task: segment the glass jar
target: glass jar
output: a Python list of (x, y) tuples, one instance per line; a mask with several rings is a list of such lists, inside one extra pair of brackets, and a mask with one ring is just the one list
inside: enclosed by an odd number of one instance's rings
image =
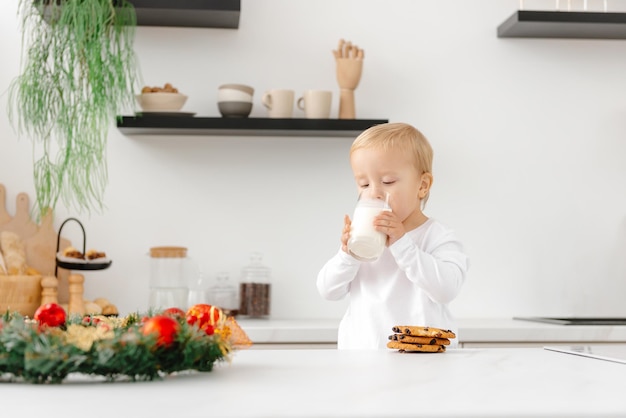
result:
[(149, 284), (150, 288), (149, 305), (151, 309), (163, 309), (175, 307), (186, 310), (188, 298), (188, 269), (187, 248), (183, 247), (152, 247), (150, 250), (150, 277)]
[(240, 286), (240, 305), (239, 314), (251, 317), (267, 317), (270, 313), (271, 292), (270, 275), (270, 269), (262, 264), (262, 254), (256, 252), (251, 254), (250, 260), (250, 264), (243, 268)]
[(197, 278), (191, 282), (189, 289), (188, 298), (188, 307), (198, 304), (210, 304), (210, 291), (208, 282), (206, 276), (202, 273), (198, 273)]
[(235, 286), (230, 283), (228, 272), (221, 272), (216, 275), (215, 284), (209, 288), (209, 303), (222, 309), (227, 316), (237, 316), (239, 312), (239, 304), (237, 298), (237, 290)]

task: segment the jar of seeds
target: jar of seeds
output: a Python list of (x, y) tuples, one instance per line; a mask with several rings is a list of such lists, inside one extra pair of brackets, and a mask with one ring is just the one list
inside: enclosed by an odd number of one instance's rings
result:
[(240, 304), (239, 315), (256, 318), (263, 317), (267, 317), (270, 313), (271, 286), (270, 281), (270, 269), (262, 264), (262, 254), (257, 252), (253, 252), (250, 258), (250, 264), (243, 268), (241, 277), (239, 299), (240, 297)]

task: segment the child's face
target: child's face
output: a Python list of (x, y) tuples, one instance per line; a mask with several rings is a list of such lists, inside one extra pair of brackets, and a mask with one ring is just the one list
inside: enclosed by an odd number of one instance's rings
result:
[(424, 182), (424, 177), (429, 175), (418, 172), (411, 158), (401, 151), (397, 150), (384, 151), (379, 149), (363, 148), (353, 152), (350, 159), (351, 165), (359, 192), (365, 188), (375, 188), (375, 192), (382, 196), (384, 191), (389, 192), (389, 203), (392, 210), (406, 226), (413, 226), (411, 221), (421, 219), (422, 215), (420, 203), (430, 186), (430, 181)]

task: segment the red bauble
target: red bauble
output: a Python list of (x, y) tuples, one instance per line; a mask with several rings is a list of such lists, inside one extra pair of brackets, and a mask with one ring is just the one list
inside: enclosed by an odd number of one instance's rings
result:
[(215, 332), (215, 327), (209, 324), (207, 324), (203, 329), (207, 335), (213, 335)]
[(175, 340), (180, 329), (180, 325), (176, 320), (169, 316), (159, 315), (147, 319), (143, 324), (141, 330), (144, 335), (155, 335), (157, 339), (157, 345), (161, 347), (166, 347), (172, 344)]
[(208, 304), (196, 304), (189, 308), (186, 315), (187, 322), (191, 325), (195, 325), (206, 332), (209, 336), (214, 333), (214, 329), (223, 321), (224, 317), (223, 311), (219, 308)]
[(163, 315), (172, 317), (173, 318), (177, 320), (185, 318), (186, 314), (183, 310), (177, 307), (172, 307), (165, 309), (162, 313)]
[(39, 307), (36, 311), (33, 318), (38, 321), (41, 326), (45, 325), (51, 327), (57, 327), (65, 324), (66, 320), (66, 313), (64, 309), (59, 305), (55, 303), (48, 303)]

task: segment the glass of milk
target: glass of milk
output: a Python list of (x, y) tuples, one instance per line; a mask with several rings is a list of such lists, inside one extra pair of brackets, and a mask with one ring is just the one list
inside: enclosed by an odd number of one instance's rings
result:
[(370, 188), (363, 190), (360, 194), (353, 216), (351, 224), (350, 237), (347, 245), (349, 253), (358, 260), (365, 261), (374, 261), (381, 255), (384, 250), (387, 238), (386, 234), (375, 230), (373, 222), (374, 218), (383, 211), (392, 211), (388, 203), (389, 197), (388, 192), (382, 192), (382, 194), (374, 195), (375, 190)]

